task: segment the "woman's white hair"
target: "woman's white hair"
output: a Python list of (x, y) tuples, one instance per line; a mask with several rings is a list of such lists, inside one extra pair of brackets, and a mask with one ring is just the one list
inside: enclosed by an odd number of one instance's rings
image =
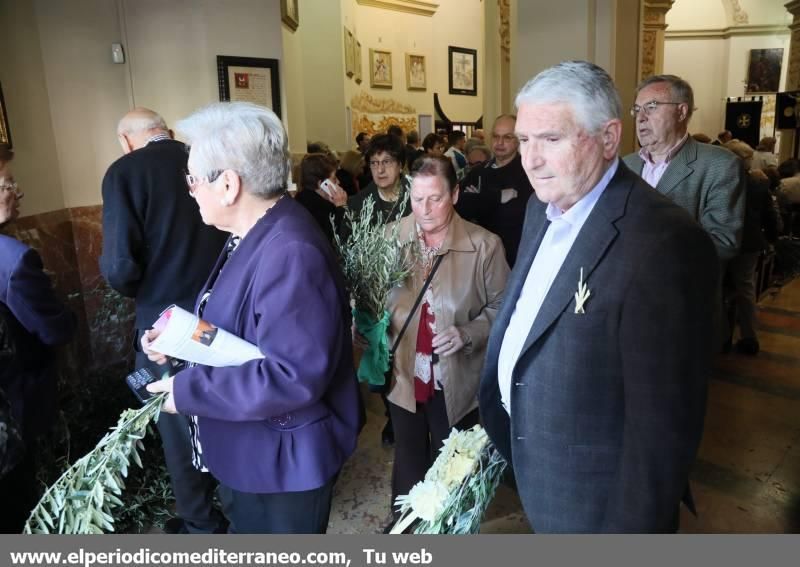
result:
[(522, 103), (535, 104), (565, 103), (571, 106), (581, 126), (590, 133), (596, 133), (609, 120), (621, 118), (621, 100), (613, 81), (606, 71), (594, 64), (584, 61), (566, 61), (542, 71), (524, 85), (517, 95), (515, 103), (518, 109)]
[(243, 102), (220, 102), (204, 107), (176, 124), (177, 130), (191, 148), (195, 165), (205, 176), (214, 171), (229, 169), (235, 171), (241, 178), (245, 191), (264, 198), (271, 198), (286, 192), (290, 161), (287, 137), (281, 121), (271, 110), (255, 104)]

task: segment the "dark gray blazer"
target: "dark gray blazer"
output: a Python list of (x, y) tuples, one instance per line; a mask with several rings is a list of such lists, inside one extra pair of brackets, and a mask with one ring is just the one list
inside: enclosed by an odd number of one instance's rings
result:
[[(702, 434), (708, 376), (711, 370), (713, 316), (718, 264), (712, 240), (686, 212), (656, 192), (622, 163), (588, 218), (547, 295), (514, 369), (511, 395), (512, 419), (501, 406), (496, 372), (502, 340), (527, 275), (547, 227), (544, 204), (533, 198), (529, 201), (518, 259), (507, 285), (505, 299), (491, 332), (479, 395), (482, 418), (493, 441), (512, 462), (524, 508), (536, 532), (664, 532), (676, 530), (679, 506)], [(583, 314), (574, 314), (580, 268), (591, 293)]]
[[(689, 137), (684, 145), (670, 162), (656, 188), (662, 194), (688, 211), (691, 216), (698, 221), (714, 240), (720, 260), (729, 260), (738, 254), (744, 221), (745, 201), (745, 178), (741, 161), (731, 152), (722, 147), (700, 143)], [(637, 152), (625, 156), (624, 161), (631, 170), (640, 175), (643, 169), (644, 162)]]

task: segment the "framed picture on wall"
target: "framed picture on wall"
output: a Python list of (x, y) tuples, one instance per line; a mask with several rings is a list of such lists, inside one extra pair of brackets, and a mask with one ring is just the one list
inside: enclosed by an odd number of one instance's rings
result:
[(778, 92), (780, 80), (783, 54), (783, 48), (771, 48), (769, 49), (754, 49), (750, 50), (750, 56), (749, 60), (745, 92), (748, 94), (755, 93), (773, 93)]
[(477, 50), (472, 49), (449, 46), (448, 51), (449, 85), (449, 94), (477, 96)]
[(241, 101), (252, 102), (270, 108), (280, 119), (281, 115), (280, 86), (278, 64), (278, 60), (262, 58), (229, 56), (217, 56), (217, 61), (219, 96), (220, 101)]
[(282, 20), (288, 27), (294, 31), (299, 27), (299, 13), (298, 0), (281, 0), (281, 14)]
[(2, 85), (0, 82), (0, 144), (6, 144), (11, 148), (13, 146), (9, 128), (7, 112), (2, 90)]
[(375, 49), (370, 49), (370, 86), (380, 88), (392, 88), (392, 55), (390, 51), (379, 50)]
[(345, 63), (345, 71), (347, 77), (353, 77), (355, 73), (355, 41), (352, 33), (345, 26), (343, 35), (344, 39)]
[(362, 47), (360, 41), (356, 40), (354, 48), (355, 66), (355, 72), (354, 79), (357, 84), (361, 84), (363, 79), (362, 78)]
[(416, 54), (412, 54), (406, 53), (405, 61), (406, 65), (407, 90), (426, 90), (426, 71), (425, 56)]

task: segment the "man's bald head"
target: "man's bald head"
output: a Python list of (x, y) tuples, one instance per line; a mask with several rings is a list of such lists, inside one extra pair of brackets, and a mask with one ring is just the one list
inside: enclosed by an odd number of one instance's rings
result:
[(117, 131), (117, 135), (125, 154), (145, 146), (147, 141), (154, 136), (160, 134), (170, 134), (165, 121), (159, 114), (149, 109), (141, 107), (137, 107), (125, 114), (118, 124)]

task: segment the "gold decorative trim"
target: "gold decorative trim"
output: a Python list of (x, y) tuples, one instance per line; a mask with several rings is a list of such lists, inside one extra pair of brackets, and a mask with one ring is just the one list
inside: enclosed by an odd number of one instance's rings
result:
[(669, 30), (665, 32), (665, 39), (723, 39), (736, 36), (777, 35), (789, 35), (789, 27), (780, 25), (743, 25), (732, 27), (709, 29), (683, 30)]
[(374, 97), (365, 92), (361, 92), (351, 98), (351, 109), (369, 113), (385, 113), (408, 114), (416, 114), (416, 110), (413, 106), (391, 99)]
[(727, 3), (731, 10), (732, 14), (732, 18), (734, 25), (747, 25), (749, 22), (749, 15), (741, 7), (738, 0), (728, 0)]
[(499, 26), (498, 30), (500, 39), (500, 47), (506, 62), (510, 62), (511, 41), (510, 36), (510, 0), (497, 0), (499, 19)]
[(434, 15), (439, 8), (439, 4), (418, 0), (356, 0), (359, 5), (368, 6), (383, 9), (420, 15), (430, 17)]

